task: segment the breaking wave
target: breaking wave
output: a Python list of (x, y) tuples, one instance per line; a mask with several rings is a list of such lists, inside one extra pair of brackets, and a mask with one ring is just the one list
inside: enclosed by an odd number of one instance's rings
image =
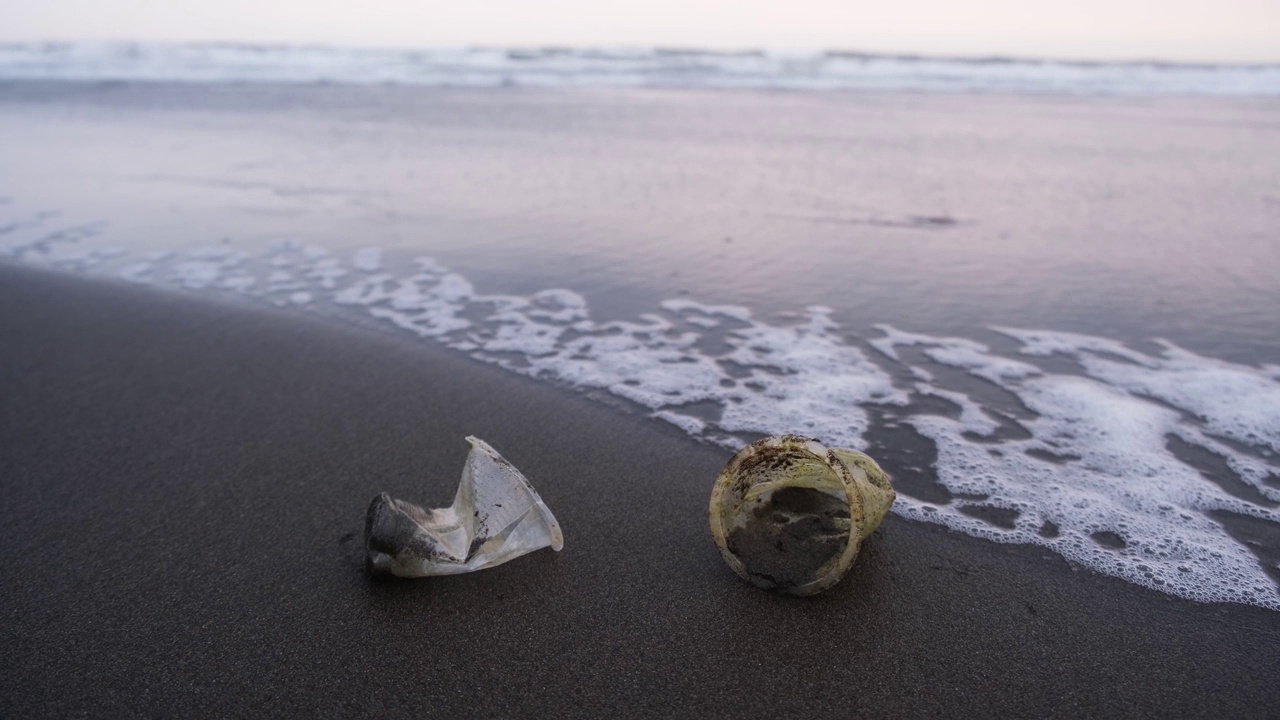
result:
[(1280, 64), (1228, 65), (1145, 62), (1083, 62), (1003, 58), (950, 58), (841, 52), (716, 51), (659, 49), (483, 48), (380, 49), (320, 46), (272, 46), (227, 44), (95, 43), (0, 43), (0, 80), (36, 80), (399, 84), (433, 86), (486, 87), (513, 86), (548, 87), (585, 86), (815, 90), (897, 90), (935, 92), (1006, 92), (1123, 95), (1280, 95)]

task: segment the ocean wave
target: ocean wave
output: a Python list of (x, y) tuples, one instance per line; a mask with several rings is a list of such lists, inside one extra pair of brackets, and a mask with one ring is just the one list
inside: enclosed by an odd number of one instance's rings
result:
[(396, 49), (215, 43), (181, 44), (119, 43), (0, 43), (0, 80), (398, 84), (446, 87), (546, 87), (591, 86), (797, 90), (885, 90), (931, 92), (998, 92), (1109, 95), (1195, 95), (1280, 96), (1280, 65), (1182, 64), (1158, 61), (1099, 62), (997, 57), (959, 58), (864, 53), (849, 51), (781, 52), (755, 49), (728, 51), (676, 48), (493, 48), (487, 47)]

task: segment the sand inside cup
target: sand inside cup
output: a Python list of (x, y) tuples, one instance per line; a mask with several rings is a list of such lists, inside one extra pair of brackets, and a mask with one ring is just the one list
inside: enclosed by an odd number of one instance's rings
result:
[(849, 502), (838, 477), (828, 466), (807, 453), (785, 452), (762, 458), (743, 470), (732, 494), (744, 498), (729, 523), (727, 546), (750, 574), (780, 589), (805, 585), (826, 573), (827, 567), (837, 561), (849, 543), (850, 525)]

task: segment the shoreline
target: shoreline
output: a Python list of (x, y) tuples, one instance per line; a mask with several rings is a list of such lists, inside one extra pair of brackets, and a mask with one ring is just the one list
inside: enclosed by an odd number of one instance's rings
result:
[[(1042, 549), (982, 541), (890, 515), (841, 585), (813, 599), (779, 598), (742, 583), (720, 560), (706, 530), (706, 494), (729, 452), (692, 441), (677, 429), (431, 346), (348, 324), (0, 263), (0, 393), (8, 400), (0, 421), (0, 482), (4, 482), (5, 623), (0, 712), (15, 716), (63, 716), (79, 712), (135, 715), (371, 712), (389, 717), (455, 714), (798, 714), (855, 710), (893, 715), (1259, 715), (1280, 698), (1268, 675), (1280, 656), (1280, 615), (1256, 607), (1193, 604), (1073, 567)], [(428, 506), (451, 497), (471, 432), (489, 441), (531, 480), (565, 528), (565, 551), (539, 553), (474, 575), (406, 582), (366, 578), (358, 539), (365, 505), (380, 490)]]

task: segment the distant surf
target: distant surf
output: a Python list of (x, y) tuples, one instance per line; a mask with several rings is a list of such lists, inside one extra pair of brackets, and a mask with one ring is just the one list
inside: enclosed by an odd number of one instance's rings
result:
[(792, 52), (761, 50), (726, 52), (692, 49), (634, 48), (453, 48), (385, 49), (319, 46), (271, 46), (232, 44), (82, 43), (0, 43), (0, 80), (396, 84), (447, 87), (564, 87), (581, 86), (832, 91), (1000, 92), (1086, 95), (1183, 95), (1280, 96), (1280, 64), (1185, 64), (1154, 61), (1102, 62), (1012, 58), (955, 58), (832, 51)]

